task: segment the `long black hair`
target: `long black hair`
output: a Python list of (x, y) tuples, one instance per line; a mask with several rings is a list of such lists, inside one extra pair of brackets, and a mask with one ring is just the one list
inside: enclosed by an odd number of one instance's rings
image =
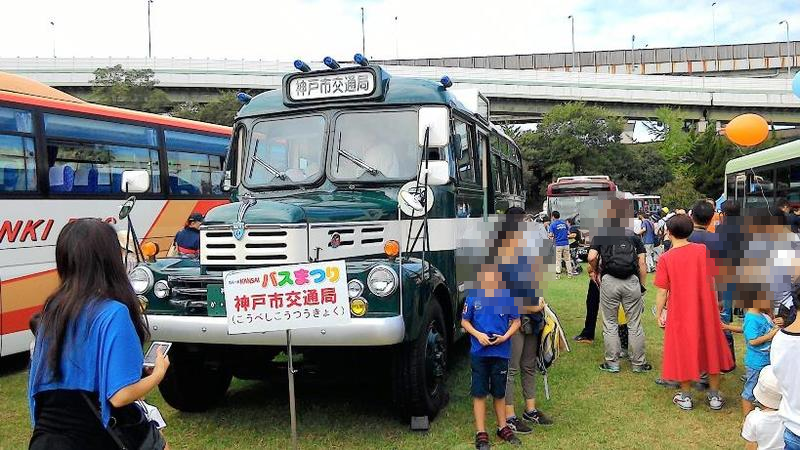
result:
[(92, 306), (107, 299), (112, 299), (122, 303), (127, 307), (132, 322), (141, 342), (149, 338), (148, 330), (142, 310), (130, 283), (123, 263), (115, 230), (111, 225), (96, 219), (80, 219), (69, 223), (63, 228), (58, 237), (55, 251), (57, 271), (60, 279), (59, 286), (47, 299), (44, 305), (39, 330), (42, 336), (42, 341), (47, 343), (46, 365), (55, 380), (61, 379), (61, 361), (68, 327), (75, 327), (79, 316), (85, 311), (90, 311)]

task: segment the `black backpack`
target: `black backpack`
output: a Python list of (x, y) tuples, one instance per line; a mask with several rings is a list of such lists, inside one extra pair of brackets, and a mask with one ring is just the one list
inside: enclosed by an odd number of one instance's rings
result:
[(632, 238), (627, 237), (620, 237), (616, 242), (605, 244), (601, 247), (602, 267), (603, 273), (613, 276), (620, 279), (625, 279), (637, 273), (638, 265), (638, 256), (636, 247)]

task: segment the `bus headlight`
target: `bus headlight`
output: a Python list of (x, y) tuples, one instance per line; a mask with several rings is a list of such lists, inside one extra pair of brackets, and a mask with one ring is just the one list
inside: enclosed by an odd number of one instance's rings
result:
[(146, 293), (153, 286), (154, 280), (153, 274), (151, 270), (144, 266), (138, 266), (130, 272), (129, 277), (132, 286), (135, 293), (139, 295)]
[(360, 297), (364, 290), (364, 285), (358, 280), (355, 279), (348, 282), (348, 296), (351, 298)]
[(378, 297), (385, 297), (391, 295), (397, 288), (398, 284), (398, 275), (392, 268), (382, 265), (378, 265), (369, 272), (367, 279), (367, 284), (371, 292)]
[(153, 288), (154, 294), (157, 298), (161, 298), (162, 299), (168, 297), (170, 293), (170, 288), (168, 282), (165, 280), (160, 280), (155, 283)]

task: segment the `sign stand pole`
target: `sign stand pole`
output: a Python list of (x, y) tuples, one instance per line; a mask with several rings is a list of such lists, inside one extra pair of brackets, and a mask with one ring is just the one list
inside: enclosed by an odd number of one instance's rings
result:
[(291, 330), (287, 328), (286, 333), (287, 346), (288, 366), (287, 364), (288, 372), (289, 391), (290, 409), (291, 434), (292, 436), (292, 449), (297, 450), (298, 448), (297, 434), (296, 413), (294, 378), (293, 359), (291, 341)]

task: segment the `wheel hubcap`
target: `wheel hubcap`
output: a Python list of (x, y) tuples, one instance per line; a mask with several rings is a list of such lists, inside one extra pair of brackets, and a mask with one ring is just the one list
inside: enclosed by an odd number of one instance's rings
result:
[(444, 336), (436, 326), (435, 322), (431, 322), (427, 329), (426, 349), (425, 353), (426, 361), (426, 386), (430, 396), (436, 396), (446, 371), (446, 348)]

